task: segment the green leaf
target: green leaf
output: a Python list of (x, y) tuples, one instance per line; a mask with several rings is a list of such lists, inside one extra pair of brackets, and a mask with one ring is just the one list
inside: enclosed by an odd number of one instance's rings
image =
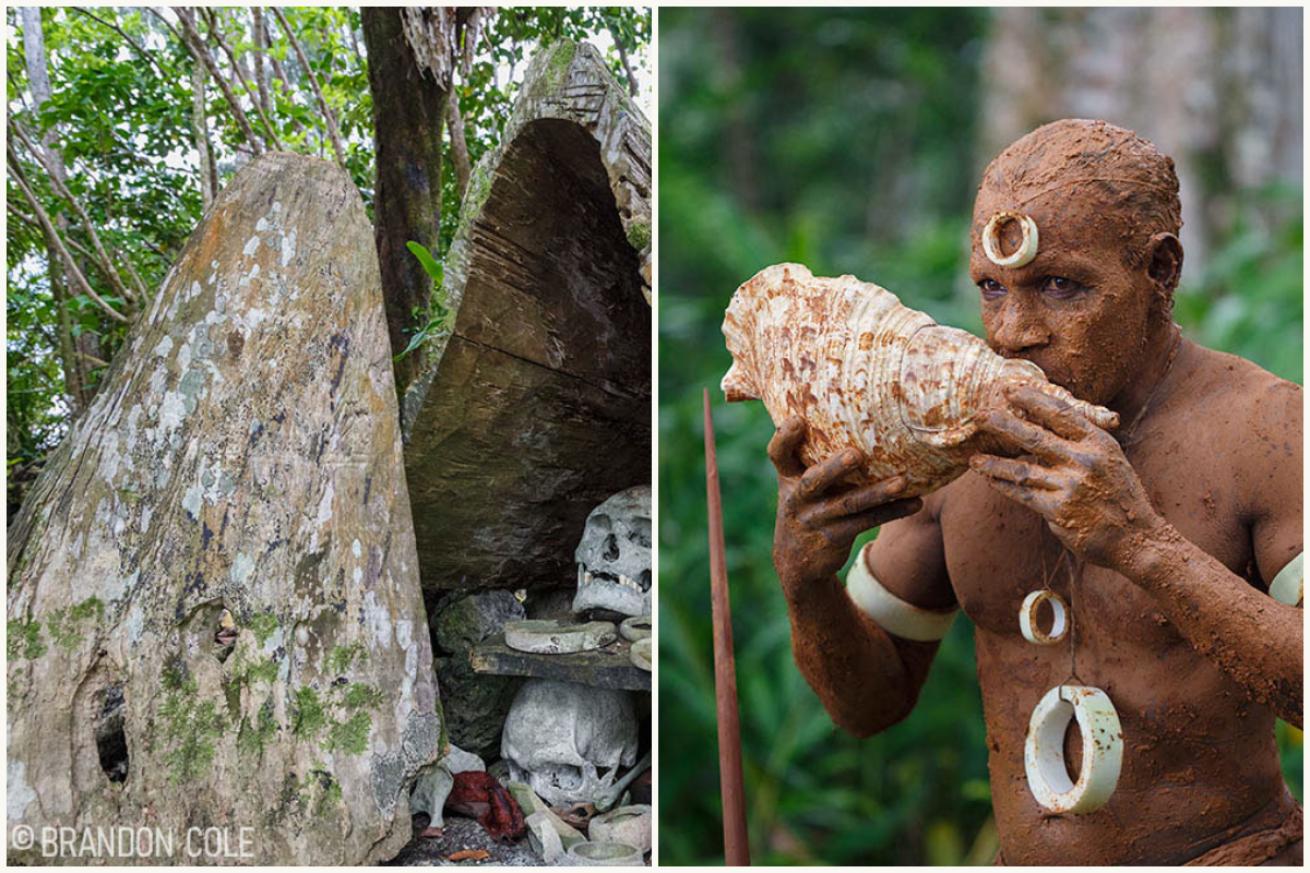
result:
[(409, 250), (420, 262), (425, 270), (437, 285), (442, 284), (444, 273), (442, 264), (430, 254), (427, 248), (414, 241), (407, 241), (406, 245)]

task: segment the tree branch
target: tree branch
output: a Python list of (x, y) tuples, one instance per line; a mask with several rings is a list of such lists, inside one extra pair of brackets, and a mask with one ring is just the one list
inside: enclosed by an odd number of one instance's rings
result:
[(184, 34), (184, 42), (197, 61), (203, 64), (213, 80), (218, 84), (240, 128), (255, 155), (261, 154), (263, 150), (261, 143), (256, 137), (245, 114), (227, 82), (206, 50), (194, 23), (191, 11), (179, 6), (175, 11)]
[(267, 139), (272, 148), (279, 151), (283, 148), (277, 137), (275, 128), (259, 102), (258, 97), (245, 77), (241, 66), (233, 50), (224, 38), (213, 10), (207, 7), (201, 7), (202, 15), (204, 15), (209, 26), (210, 34), (228, 58), (236, 78), (247, 95), (252, 96), (255, 110), (268, 135)]
[(329, 136), (339, 164), (342, 168), (346, 168), (346, 159), (335, 117), (322, 94), (317, 78), (298, 40), (279, 7), (270, 7), (270, 10), (277, 19), (287, 36), (297, 56), (299, 62), (309, 80), (327, 124)]
[(629, 62), (628, 56), (622, 40), (613, 25), (607, 22), (607, 27), (616, 47), (628, 81), (630, 97), (634, 99), (638, 98), (638, 90), (637, 81)]
[(130, 320), (111, 306), (92, 289), (89, 283), (78, 267), (73, 257), (57, 232), (52, 222), (27, 182), (11, 143), (6, 143), (8, 162), (11, 177), (17, 184), (32, 208), (46, 235), (50, 246), (57, 249), (65, 263), (66, 270), (74, 277), (84, 293), (109, 317), (121, 323), (128, 324)]
[(96, 253), (94, 260), (113, 288), (115, 292), (129, 302), (135, 302), (136, 296), (123, 281), (102, 243), (89, 216), (79, 201), (66, 186), (50, 160), (44, 153), (44, 149), (37, 146), (24, 130), (22, 126), (11, 118), (10, 130), (16, 134), (45, 170), (55, 191), (70, 204), (79, 217)]

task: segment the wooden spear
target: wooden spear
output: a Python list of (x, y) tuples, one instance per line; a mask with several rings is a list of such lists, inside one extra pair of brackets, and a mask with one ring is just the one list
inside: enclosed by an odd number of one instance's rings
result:
[(709, 391), (704, 389), (705, 450), (714, 655), (720, 778), (723, 820), (725, 860), (729, 866), (745, 866), (750, 864), (742, 771), (740, 730), (721, 500)]

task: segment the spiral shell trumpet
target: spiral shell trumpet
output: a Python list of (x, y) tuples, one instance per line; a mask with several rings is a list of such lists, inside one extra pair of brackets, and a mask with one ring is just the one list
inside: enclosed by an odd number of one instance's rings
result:
[(965, 331), (939, 325), (927, 314), (908, 308), (890, 291), (848, 275), (836, 278), (815, 277), (801, 264), (779, 264), (762, 270), (737, 289), (726, 312), (722, 330), (734, 362), (720, 383), (728, 401), (762, 399), (776, 425), (797, 414), (809, 425), (801, 460), (812, 465), (849, 446), (859, 449), (866, 458), (864, 472), (871, 481), (902, 474), (907, 480), (904, 496), (927, 493), (959, 477), (980, 445), (969, 441), (977, 431), (975, 416), (986, 409), (1005, 405), (1004, 386), (1024, 383), (1075, 408), (1101, 428), (1116, 427), (1117, 414), (1077, 399), (1049, 381), (1033, 362), (997, 356), (982, 340)]

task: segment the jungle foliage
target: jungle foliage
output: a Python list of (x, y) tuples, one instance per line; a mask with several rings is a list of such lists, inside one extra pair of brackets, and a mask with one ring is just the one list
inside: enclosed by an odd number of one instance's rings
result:
[[(789, 621), (770, 560), (777, 481), (764, 449), (774, 430), (762, 403), (724, 404), (716, 386), (730, 363), (719, 329), (732, 289), (764, 266), (786, 260), (804, 262), (818, 275), (852, 274), (881, 283), (940, 321), (981, 333), (977, 293), (967, 274), (968, 221), (978, 177), (989, 156), (976, 152), (984, 80), (979, 60), (989, 23), (986, 9), (714, 10), (664, 9), (660, 29), (659, 385), (661, 863), (710, 864), (723, 858), (717, 771), (700, 390), (710, 387), (715, 412), (736, 648), (748, 816), (755, 864), (990, 864), (997, 845), (991, 815), (984, 731), (969, 622), (960, 619), (944, 642), (918, 705), (907, 721), (869, 740), (858, 740), (836, 729), (791, 660)], [(1291, 380), (1301, 381), (1302, 231), (1299, 184), (1242, 192), (1228, 232), (1205, 263), (1188, 263), (1175, 311), (1186, 333), (1207, 345), (1240, 354)], [(1302, 756), (1300, 732), (1279, 724), (1286, 777), (1300, 796)]]
[[(203, 214), (202, 169), (210, 158), (216, 191), (252, 156), (270, 149), (317, 155), (346, 166), (370, 211), (375, 177), (372, 105), (359, 9), (342, 7), (216, 8), (71, 7), (39, 9), (42, 43), (35, 55), (48, 74), (49, 96), (30, 79), (24, 13), (12, 7), (6, 10), (8, 87), (7, 409), (10, 512), (45, 456), (93, 394), (134, 318), (148, 303)], [(650, 11), (626, 7), (504, 9), (486, 18), (467, 68), (459, 67), (454, 83), (471, 163), (497, 143), (529, 58), (537, 46), (562, 37), (601, 45), (614, 72), (636, 94), (638, 80), (649, 74)], [(440, 250), (447, 246), (457, 224), (459, 199), (453, 161), (444, 161)], [(81, 284), (42, 226), (43, 212), (87, 284)]]

